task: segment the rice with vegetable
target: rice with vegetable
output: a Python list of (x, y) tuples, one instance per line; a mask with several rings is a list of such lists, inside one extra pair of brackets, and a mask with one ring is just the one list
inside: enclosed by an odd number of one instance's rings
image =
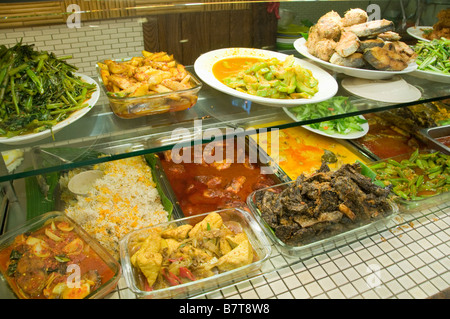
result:
[(65, 211), (67, 215), (81, 225), (88, 233), (99, 241), (114, 257), (119, 258), (119, 249), (118, 242), (123, 236), (132, 230), (155, 225), (159, 223), (168, 221), (168, 213), (164, 208), (152, 177), (150, 168), (146, 163), (143, 157), (134, 157), (98, 164), (95, 168), (103, 171), (104, 175), (95, 182), (94, 187), (87, 196), (78, 196), (76, 201), (71, 201), (66, 198), (68, 206)]

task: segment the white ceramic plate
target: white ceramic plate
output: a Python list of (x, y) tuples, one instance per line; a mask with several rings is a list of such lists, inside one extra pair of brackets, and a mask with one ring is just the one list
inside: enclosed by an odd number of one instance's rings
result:
[(304, 60), (295, 58), (295, 63), (311, 71), (313, 75), (318, 81), (319, 91), (310, 99), (275, 99), (256, 96), (238, 91), (227, 86), (220, 81), (213, 75), (212, 68), (215, 63), (226, 58), (235, 57), (253, 57), (265, 59), (272, 58), (276, 58), (282, 61), (286, 59), (287, 55), (281, 53), (265, 50), (246, 48), (228, 48), (226, 49), (220, 49), (208, 52), (198, 57), (194, 64), (194, 68), (196, 73), (200, 79), (212, 87), (220, 91), (230, 95), (264, 105), (277, 107), (294, 106), (303, 104), (316, 103), (326, 100), (334, 96), (338, 89), (338, 85), (335, 79), (327, 72), (315, 65)]
[[(308, 125), (303, 125), (302, 127), (308, 130), (321, 135), (333, 138), (342, 139), (354, 139), (359, 138), (367, 134), (369, 130), (369, 125), (368, 123), (364, 123), (360, 125), (363, 129), (363, 131), (354, 132), (347, 134), (341, 134), (337, 133), (333, 134), (328, 134), (320, 130), (316, 129), (313, 128)], [(297, 122), (299, 121), (296, 117), (296, 115), (287, 108), (283, 108), (287, 115)], [(365, 119), (362, 115), (359, 115), (360, 118)]]
[(423, 37), (424, 31), (425, 30), (431, 30), (434, 28), (430, 26), (414, 26), (407, 28), (407, 30), (406, 30), (409, 35), (419, 40), (426, 41), (431, 41)]
[(424, 71), (418, 69), (411, 73), (411, 75), (416, 77), (421, 78), (432, 81), (446, 83), (450, 83), (450, 75), (441, 74), (436, 72), (428, 71)]
[(421, 91), (414, 86), (406, 82), (401, 76), (398, 75), (392, 78), (383, 80), (370, 80), (350, 77), (343, 79), (341, 83), (342, 87), (352, 94), (368, 99), (390, 103), (405, 103), (417, 101), (421, 98)]
[(0, 137), (0, 143), (6, 144), (10, 144), (14, 145), (34, 142), (45, 138), (51, 135), (53, 130), (53, 134), (72, 123), (79, 119), (92, 109), (92, 108), (96, 103), (100, 95), (99, 87), (96, 81), (89, 77), (85, 75), (78, 73), (73, 73), (77, 76), (81, 77), (82, 80), (88, 83), (96, 85), (96, 89), (92, 94), (91, 98), (87, 100), (88, 106), (78, 110), (70, 115), (69, 117), (53, 126), (52, 129), (48, 129), (37, 133), (32, 133), (21, 135), (16, 136), (9, 138), (4, 137)]
[(307, 48), (305, 44), (307, 39), (302, 38), (298, 38), (294, 43), (294, 47), (299, 53), (323, 66), (323, 67), (338, 73), (342, 73), (346, 75), (355, 77), (360, 78), (377, 80), (382, 79), (386, 79), (391, 77), (397, 74), (402, 74), (409, 73), (417, 69), (417, 65), (415, 62), (409, 64), (408, 67), (401, 71), (385, 71), (364, 69), (341, 66), (330, 63), (320, 59), (316, 57), (309, 53)]

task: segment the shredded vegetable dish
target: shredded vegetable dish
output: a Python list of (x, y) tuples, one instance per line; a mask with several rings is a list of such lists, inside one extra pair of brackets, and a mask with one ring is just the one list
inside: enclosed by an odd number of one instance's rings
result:
[(275, 58), (265, 59), (234, 57), (228, 58), (217, 62), (213, 67), (213, 75), (229, 87), (241, 92), (257, 96), (278, 99), (291, 99), (310, 98), (318, 92), (318, 80), (313, 76), (311, 71), (296, 64), (293, 56), (288, 56), (283, 62)]

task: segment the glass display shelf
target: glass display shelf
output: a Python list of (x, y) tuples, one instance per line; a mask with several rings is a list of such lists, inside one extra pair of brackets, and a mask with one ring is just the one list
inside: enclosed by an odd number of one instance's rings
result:
[[(444, 83), (434, 82), (409, 75), (401, 75), (404, 80), (420, 90), (422, 96), (420, 100), (406, 103), (389, 103), (366, 99), (353, 96), (353, 102), (358, 110), (354, 112), (304, 121), (295, 121), (280, 107), (265, 106), (225, 94), (213, 89), (204, 82), (196, 105), (184, 111), (154, 115), (133, 119), (123, 119), (116, 116), (110, 109), (103, 91), (98, 102), (86, 115), (55, 134), (53, 141), (52, 136), (30, 144), (11, 145), (5, 144), (0, 145), (0, 151), (19, 150), (23, 153), (23, 163), (12, 172), (7, 171), (4, 161), (0, 161), (0, 182), (88, 165), (128, 157), (167, 150), (175, 145), (182, 146), (212, 141), (215, 137), (209, 133), (220, 131), (224, 138), (229, 137), (257, 133), (262, 130), (281, 129), (339, 118), (381, 111), (450, 98), (450, 86)], [(339, 84), (347, 76), (340, 74), (333, 74), (340, 86), (336, 96), (352, 96)], [(93, 151), (108, 155), (102, 157), (92, 156)], [(298, 53), (290, 51), (282, 52), (300, 57)], [(188, 66), (189, 71), (194, 72), (192, 66)]]

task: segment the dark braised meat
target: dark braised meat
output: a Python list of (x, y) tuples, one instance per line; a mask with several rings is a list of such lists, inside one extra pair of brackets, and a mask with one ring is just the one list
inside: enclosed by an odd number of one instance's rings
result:
[(391, 212), (391, 206), (387, 199), (391, 188), (382, 188), (372, 183), (371, 179), (361, 174), (359, 163), (344, 165), (336, 171), (330, 171), (327, 165), (323, 164), (316, 173), (309, 176), (301, 175), (292, 183), (282, 191), (277, 193), (270, 190), (266, 190), (257, 194), (255, 201), (261, 213), (262, 217), (273, 230), (275, 234), (280, 240), (289, 245), (298, 246), (368, 223)]

